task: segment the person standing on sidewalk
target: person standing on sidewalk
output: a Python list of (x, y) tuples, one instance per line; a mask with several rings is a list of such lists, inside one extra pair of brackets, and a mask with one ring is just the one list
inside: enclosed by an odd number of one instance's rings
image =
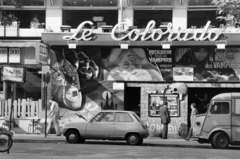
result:
[(196, 109), (196, 105), (197, 104), (193, 103), (191, 105), (191, 114), (190, 118), (191, 126), (189, 130), (188, 135), (185, 139), (185, 140), (189, 141), (192, 136), (194, 123), (193, 124), (196, 115), (198, 114), (198, 110)]
[(50, 123), (47, 124), (49, 124), (48, 128), (49, 126), (48, 130), (50, 129), (52, 122), (53, 122), (56, 133), (56, 136), (61, 136), (61, 134), (59, 126), (59, 116), (60, 118), (59, 111), (59, 107), (57, 103), (57, 102), (54, 101), (54, 98), (50, 99), (49, 101), (51, 105), (50, 110), (51, 111), (47, 114), (50, 115), (51, 115), (51, 119), (52, 119)]
[(161, 123), (162, 125), (163, 123), (163, 128), (161, 134), (162, 132), (162, 139), (167, 139), (168, 137), (167, 138), (168, 134), (168, 125), (171, 121), (167, 105), (168, 103), (165, 101), (163, 105), (160, 109)]

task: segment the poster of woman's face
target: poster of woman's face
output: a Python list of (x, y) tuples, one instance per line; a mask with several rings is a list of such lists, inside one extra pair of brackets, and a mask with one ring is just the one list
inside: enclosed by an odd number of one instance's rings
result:
[(166, 51), (166, 50), (157, 49), (139, 48), (130, 48), (125, 50), (118, 48), (113, 48), (103, 51), (102, 61), (103, 65), (103, 73), (104, 77), (103, 80), (110, 81), (163, 81), (168, 80), (172, 78), (172, 54), (171, 50)]

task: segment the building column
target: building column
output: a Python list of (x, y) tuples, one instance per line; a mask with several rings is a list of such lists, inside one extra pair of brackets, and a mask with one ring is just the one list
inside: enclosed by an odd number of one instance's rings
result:
[(134, 15), (133, 12), (134, 14), (133, 7), (133, 0), (119, 0), (119, 5), (120, 9), (118, 11), (118, 23), (121, 22), (126, 22), (129, 26), (133, 26)]
[(172, 22), (173, 24), (173, 30), (176, 31), (177, 31), (179, 27), (183, 29), (187, 29), (187, 6), (188, 0), (174, 0), (173, 3), (174, 1), (173, 16)]
[(47, 29), (51, 29), (55, 32), (60, 32), (60, 26), (62, 26), (62, 1), (60, 0), (53, 0), (53, 4), (52, 7), (50, 3), (47, 3), (46, 14), (46, 27)]

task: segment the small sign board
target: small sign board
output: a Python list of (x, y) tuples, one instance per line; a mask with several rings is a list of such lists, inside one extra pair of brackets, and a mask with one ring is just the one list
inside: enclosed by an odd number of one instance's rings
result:
[(194, 79), (194, 72), (193, 67), (173, 67), (173, 80), (176, 81), (193, 81)]
[(38, 43), (38, 45), (36, 47), (36, 62), (40, 64), (48, 64), (49, 56), (48, 45), (47, 45), (43, 43)]
[(9, 48), (9, 63), (20, 63), (20, 48)]
[(25, 68), (17, 67), (15, 67), (3, 66), (2, 71), (2, 81), (9, 81), (13, 82), (24, 83), (25, 81)]

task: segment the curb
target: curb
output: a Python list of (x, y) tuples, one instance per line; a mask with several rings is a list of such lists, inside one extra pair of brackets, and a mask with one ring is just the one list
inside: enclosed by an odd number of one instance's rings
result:
[[(146, 146), (151, 146), (168, 147), (177, 147), (181, 148), (179, 147), (186, 148), (202, 148), (207, 149), (211, 148), (211, 146), (210, 144), (206, 145), (200, 145), (202, 144), (197, 145), (196, 143), (196, 145), (190, 144), (182, 144), (166, 143), (151, 143), (151, 141), (146, 141), (141, 145)], [(69, 144), (64, 140), (59, 140), (55, 139), (51, 140), (52, 139), (48, 140), (43, 140), (27, 139), (13, 139), (13, 142), (18, 143), (48, 143), (65, 144)], [(87, 144), (91, 144), (95, 142), (95, 143), (99, 144), (99, 141), (91, 140), (84, 142)], [(120, 144), (118, 143), (110, 143), (113, 144)], [(104, 142), (105, 145), (108, 142)]]

